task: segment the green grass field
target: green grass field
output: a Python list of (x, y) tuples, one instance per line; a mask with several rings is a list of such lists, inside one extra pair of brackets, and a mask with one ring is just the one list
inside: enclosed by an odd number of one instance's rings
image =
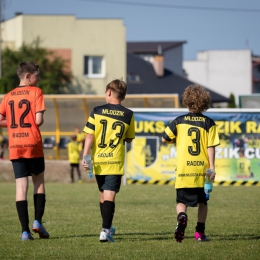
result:
[[(15, 205), (15, 183), (0, 183), (0, 221), (1, 225), (0, 254), (0, 259), (134, 259), (195, 259), (199, 260), (208, 259), (260, 259), (260, 187), (214, 187), (209, 204), (209, 211), (206, 228), (206, 234), (211, 238), (210, 242), (198, 242), (193, 239), (194, 230), (197, 220), (197, 208), (188, 208), (188, 215), (189, 219), (184, 241), (180, 243), (175, 242), (173, 233), (176, 225), (175, 198), (175, 190), (173, 186), (164, 186), (132, 185), (122, 186), (121, 191), (117, 196), (115, 217), (113, 223), (117, 230), (114, 243), (99, 243), (99, 236), (101, 225), (101, 218), (99, 208), (98, 191), (95, 183), (74, 184), (46, 183), (47, 201), (44, 219), (44, 224), (51, 236), (49, 240), (39, 240), (37, 234), (34, 235), (35, 241), (20, 241), (21, 232)], [(32, 224), (33, 218), (32, 184), (30, 184), (29, 195), (30, 225)]]

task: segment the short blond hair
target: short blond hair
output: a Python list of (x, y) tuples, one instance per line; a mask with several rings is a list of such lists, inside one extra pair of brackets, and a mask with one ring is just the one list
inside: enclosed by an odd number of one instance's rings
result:
[(106, 86), (106, 92), (109, 89), (116, 93), (117, 96), (116, 96), (118, 100), (122, 101), (125, 98), (127, 90), (127, 85), (123, 80), (119, 79), (116, 79), (112, 81)]

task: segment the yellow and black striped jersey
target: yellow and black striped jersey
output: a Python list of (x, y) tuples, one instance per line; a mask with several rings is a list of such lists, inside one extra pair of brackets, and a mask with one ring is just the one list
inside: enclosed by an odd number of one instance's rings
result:
[(92, 156), (94, 173), (97, 175), (124, 175), (125, 145), (125, 139), (135, 139), (135, 133), (134, 116), (133, 111), (124, 107), (120, 104), (106, 104), (101, 106), (95, 107), (90, 115), (87, 123), (83, 130), (85, 133), (94, 135), (94, 142), (92, 148)]
[(215, 122), (210, 118), (202, 114), (189, 113), (178, 117), (175, 120), (171, 121), (165, 129), (163, 136), (164, 139), (169, 142), (176, 138), (177, 161), (176, 178), (175, 188), (188, 188), (203, 187), (204, 183), (206, 169), (209, 168), (209, 159), (207, 149), (209, 147), (214, 147), (219, 145), (219, 138)]
[(80, 154), (82, 150), (82, 145), (76, 141), (70, 141), (68, 144), (68, 156), (69, 162), (74, 164), (78, 164), (80, 160)]

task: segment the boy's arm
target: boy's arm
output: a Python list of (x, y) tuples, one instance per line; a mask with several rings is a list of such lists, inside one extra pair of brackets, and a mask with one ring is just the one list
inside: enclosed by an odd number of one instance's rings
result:
[(175, 138), (170, 141), (168, 141), (162, 137), (162, 142), (165, 143), (169, 144), (174, 143), (176, 143), (176, 138)]
[(42, 112), (38, 112), (37, 114), (36, 112), (36, 123), (38, 126), (39, 127), (44, 123), (43, 114)]
[(134, 115), (132, 115), (132, 116), (129, 128), (126, 134), (127, 137), (124, 140), (124, 142), (131, 143), (132, 141), (135, 137), (135, 126)]
[(125, 142), (130, 143), (131, 143), (133, 139), (127, 138), (126, 137)]
[[(208, 147), (207, 150), (208, 151), (209, 163), (210, 164), (209, 168), (214, 170), (215, 173), (215, 147)], [(216, 173), (211, 175), (211, 179), (214, 180)]]
[(0, 115), (0, 127), (7, 127), (7, 121), (5, 117), (1, 114)]
[(85, 155), (89, 154), (90, 150), (94, 140), (94, 135), (90, 134), (87, 134), (85, 139), (84, 152), (83, 150), (82, 164), (85, 170), (88, 170), (89, 169), (87, 165), (86, 163), (85, 165), (84, 157)]

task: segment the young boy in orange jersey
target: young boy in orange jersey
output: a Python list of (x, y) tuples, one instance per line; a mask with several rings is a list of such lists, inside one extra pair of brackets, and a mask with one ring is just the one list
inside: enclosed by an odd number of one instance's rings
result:
[(44, 174), (45, 166), (42, 139), (39, 127), (44, 123), (43, 114), (45, 110), (44, 97), (42, 90), (37, 87), (37, 84), (40, 79), (39, 70), (39, 66), (31, 62), (23, 62), (18, 66), (17, 73), (21, 83), (11, 91), (6, 94), (3, 99), (0, 106), (0, 127), (7, 127), (8, 131), (9, 145), (9, 156), (13, 166), (16, 183), (16, 206), (22, 229), (21, 240), (31, 240), (33, 238), (30, 232), (27, 195), (29, 184), (28, 176), (32, 176), (34, 188), (34, 198), (35, 220), (34, 219), (32, 230), (39, 234), (39, 238), (49, 238), (49, 234), (42, 225), (42, 218), (45, 208), (45, 195)]

